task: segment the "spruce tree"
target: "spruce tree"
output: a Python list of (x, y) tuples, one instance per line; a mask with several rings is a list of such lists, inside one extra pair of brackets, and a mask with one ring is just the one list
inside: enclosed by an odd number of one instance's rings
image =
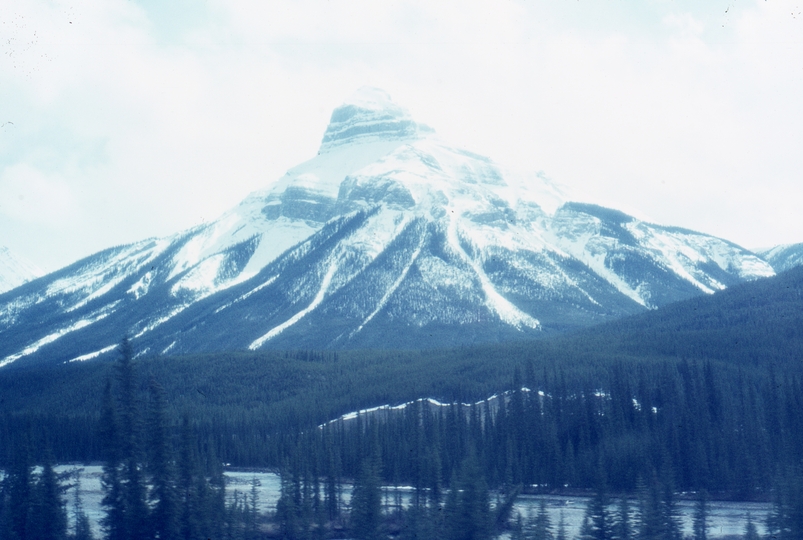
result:
[(33, 468), (30, 462), (28, 442), (27, 436), (14, 447), (11, 464), (4, 480), (7, 496), (5, 526), (9, 540), (28, 540), (33, 525), (32, 516), (34, 501), (34, 493)]
[(151, 533), (154, 538), (161, 540), (178, 540), (178, 517), (175, 468), (170, 437), (170, 428), (167, 418), (164, 390), (155, 380), (151, 380), (150, 385), (151, 400), (148, 421), (149, 449), (148, 470), (150, 477), (150, 493), (149, 491)]
[(193, 432), (190, 424), (189, 417), (185, 414), (182, 419), (179, 438), (177, 486), (176, 493), (178, 509), (178, 523), (179, 537), (183, 540), (200, 540), (202, 535), (201, 530), (200, 515), (203, 511), (197, 491), (196, 477), (199, 473), (199, 466), (196, 454), (194, 450)]
[(363, 461), (362, 469), (353, 489), (351, 504), (351, 522), (354, 535), (357, 540), (375, 540), (379, 538), (382, 519), (381, 510), (381, 483), (379, 456), (375, 453)]
[(73, 520), (73, 532), (71, 540), (94, 540), (94, 536), (92, 530), (89, 518), (84, 508), (81, 493), (81, 475), (80, 470), (76, 470), (72, 512)]
[(282, 538), (286, 540), (296, 540), (299, 536), (299, 515), (298, 502), (296, 501), (293, 474), (287, 467), (280, 475), (280, 497), (276, 505), (276, 520)]
[(34, 496), (34, 502), (31, 515), (31, 531), (30, 538), (38, 540), (62, 540), (66, 537), (67, 525), (67, 516), (63, 494), (67, 489), (62, 480), (53, 468), (51, 453), (47, 451), (42, 470), (35, 485)]
[(247, 540), (256, 540), (258, 533), (259, 511), (259, 489), (260, 483), (258, 479), (254, 476), (251, 481), (251, 485), (248, 499), (247, 510), (246, 536)]
[(448, 540), (486, 540), (491, 538), (491, 520), (489, 494), (487, 486), (481, 474), (475, 455), (471, 453), (462, 463), (457, 481), (452, 482), (444, 511), (446, 522), (444, 527)]
[(100, 435), (102, 450), (104, 456), (101, 483), (104, 495), (100, 505), (104, 508), (105, 514), (100, 521), (106, 540), (125, 540), (125, 508), (121, 475), (121, 457), (119, 427), (115, 405), (113, 401), (111, 386), (111, 381), (107, 380), (104, 390), (102, 404), (100, 424)]

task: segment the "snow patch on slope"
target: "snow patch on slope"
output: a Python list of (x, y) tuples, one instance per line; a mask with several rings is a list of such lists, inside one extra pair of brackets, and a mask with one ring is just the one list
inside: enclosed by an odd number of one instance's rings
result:
[(453, 220), (448, 229), (448, 237), (450, 246), (461, 259), (470, 266), (480, 281), (486, 300), (486, 306), (504, 322), (520, 330), (524, 326), (535, 329), (541, 328), (538, 320), (520, 310), (497, 291), (484, 271), (476, 261), (465, 252), (458, 238), (457, 229)]
[(67, 334), (86, 327), (103, 319), (109, 315), (113, 306), (108, 306), (76, 322), (53, 333), (49, 334), (29, 345), (19, 352), (8, 356), (0, 361), (0, 368), (5, 366), (25, 356), (35, 353), (42, 347), (53, 342)]
[(117, 348), (117, 344), (108, 346), (96, 351), (73, 358), (68, 362), (80, 362), (93, 359), (98, 357), (111, 351)]
[(296, 323), (313, 310), (322, 302), (328, 290), (333, 277), (337, 269), (337, 262), (333, 260), (330, 264), (328, 269), (321, 283), (321, 287), (312, 302), (305, 308), (294, 315), (289, 319), (283, 323), (273, 328), (267, 333), (251, 343), (248, 348), (251, 350), (255, 350), (259, 348), (266, 342), (278, 335), (286, 329)]
[(392, 295), (398, 288), (404, 280), (412, 266), (418, 258), (423, 247), (424, 236), (421, 241), (410, 259), (391, 286), (387, 289), (375, 308), (349, 336), (351, 338), (363, 329), (363, 327), (371, 321), (385, 306)]

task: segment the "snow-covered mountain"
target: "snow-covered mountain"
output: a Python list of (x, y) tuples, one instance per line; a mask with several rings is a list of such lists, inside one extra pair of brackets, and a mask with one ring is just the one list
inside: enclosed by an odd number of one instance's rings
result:
[(16, 287), (45, 274), (37, 266), (20, 256), (13, 253), (6, 247), (0, 245), (0, 294), (10, 290)]
[(788, 270), (794, 267), (803, 265), (803, 243), (789, 244), (776, 246), (772, 248), (755, 251), (756, 253), (766, 260), (773, 268), (776, 272), (780, 272)]
[(291, 170), (268, 189), (254, 193), (216, 221), (171, 236), (108, 249), (0, 297), (0, 364), (85, 360), (111, 352), (125, 333), (140, 353), (181, 353), (248, 348), (433, 347), (536, 336), (592, 324), (775, 273), (766, 261), (732, 243), (697, 232), (642, 222), (615, 210), (563, 200), (560, 191), (540, 175), (517, 175), (487, 158), (448, 145), (378, 89), (363, 88), (334, 111), (317, 156)]

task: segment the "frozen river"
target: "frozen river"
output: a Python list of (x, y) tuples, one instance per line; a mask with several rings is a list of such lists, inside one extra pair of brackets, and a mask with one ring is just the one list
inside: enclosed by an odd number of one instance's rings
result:
[[(763, 523), (771, 505), (765, 503), (748, 503), (711, 501), (709, 505), (710, 538), (743, 534), (748, 511), (762, 534), (764, 530)], [(516, 502), (513, 513), (520, 512), (523, 518), (536, 514), (541, 500), (545, 501), (553, 526), (557, 526), (562, 513), (571, 539), (576, 536), (582, 522), (588, 498), (544, 495), (521, 495)], [(250, 492), (253, 478), (258, 481), (259, 502), (262, 512), (273, 512), (279, 496), (280, 482), (278, 474), (267, 472), (227, 471), (227, 495), (232, 498), (235, 491), (245, 494)], [(80, 471), (80, 489), (84, 507), (98, 533), (98, 522), (102, 515), (100, 503), (102, 498), (100, 479), (101, 466), (72, 466), (62, 465), (56, 468), (60, 472), (76, 469)], [(678, 505), (681, 513), (686, 534), (690, 534), (694, 507), (694, 501), (679, 501)], [(396, 500), (394, 488), (386, 488), (384, 499), (386, 505), (394, 505)], [(72, 509), (74, 489), (67, 492), (68, 511)], [(411, 494), (409, 489), (400, 488), (402, 500), (406, 502)], [(344, 490), (344, 502), (348, 503), (351, 491), (347, 486)], [(636, 507), (636, 501), (632, 501), (631, 506)]]

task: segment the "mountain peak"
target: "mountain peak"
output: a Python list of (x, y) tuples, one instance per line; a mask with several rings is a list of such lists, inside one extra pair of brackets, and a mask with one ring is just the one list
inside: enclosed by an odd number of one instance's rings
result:
[(389, 94), (381, 89), (365, 86), (355, 92), (333, 111), (330, 121), (321, 143), (320, 152), (325, 152), (346, 144), (369, 142), (384, 140), (416, 139), (426, 133), (432, 132), (431, 128), (416, 123), (406, 109), (393, 102)]

